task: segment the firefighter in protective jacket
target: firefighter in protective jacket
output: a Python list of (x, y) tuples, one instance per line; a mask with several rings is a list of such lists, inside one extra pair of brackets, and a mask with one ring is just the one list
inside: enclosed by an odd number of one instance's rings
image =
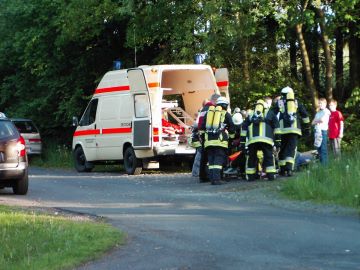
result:
[(307, 111), (303, 105), (296, 100), (293, 89), (289, 87), (286, 87), (281, 90), (281, 97), (276, 104), (274, 110), (275, 113), (279, 113), (279, 119), (281, 135), (281, 145), (279, 155), (279, 160), (278, 162), (280, 169), (279, 171), (280, 175), (286, 175), (291, 176), (294, 169), (296, 152), (298, 139), (302, 134), (301, 125), (302, 121), (304, 125), (304, 133), (310, 135), (310, 122)]
[(202, 124), (202, 130), (205, 130), (205, 139), (204, 146), (207, 152), (208, 156), (208, 171), (209, 179), (213, 185), (221, 184), (221, 172), (225, 163), (226, 165), (227, 157), (227, 152), (229, 143), (229, 139), (234, 138), (235, 132), (235, 127), (233, 123), (231, 114), (227, 112), (227, 108), (229, 103), (225, 97), (219, 97), (216, 103), (216, 106), (210, 106), (208, 111)]
[(271, 110), (266, 109), (267, 106), (263, 100), (258, 100), (256, 104), (255, 109), (246, 119), (243, 124), (241, 134), (241, 148), (243, 151), (247, 145), (248, 151), (248, 155), (246, 165), (246, 176), (248, 181), (252, 181), (255, 180), (257, 163), (258, 162), (257, 153), (259, 150), (263, 152), (263, 166), (269, 180), (275, 179), (276, 171), (275, 159), (273, 153), (273, 149), (274, 145), (279, 148), (281, 139), (280, 136), (279, 123), (276, 114)]

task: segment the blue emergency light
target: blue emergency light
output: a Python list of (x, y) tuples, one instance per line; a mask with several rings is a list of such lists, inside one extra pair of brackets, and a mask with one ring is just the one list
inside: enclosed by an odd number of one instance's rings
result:
[(120, 70), (121, 68), (122, 62), (120, 60), (117, 60), (113, 61), (113, 69), (116, 70)]
[(197, 64), (203, 64), (203, 63), (205, 59), (205, 54), (198, 53), (194, 55), (194, 63)]

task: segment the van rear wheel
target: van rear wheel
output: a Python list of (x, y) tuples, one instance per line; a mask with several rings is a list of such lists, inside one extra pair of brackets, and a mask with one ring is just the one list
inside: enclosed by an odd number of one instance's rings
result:
[(126, 149), (124, 153), (124, 167), (127, 174), (132, 175), (138, 175), (141, 173), (142, 169), (142, 163), (141, 159), (136, 158), (135, 152), (133, 148), (131, 146), (127, 148)]
[(75, 169), (79, 172), (90, 172), (93, 168), (94, 167), (93, 164), (87, 161), (83, 150), (82, 147), (77, 147), (74, 151), (74, 155)]

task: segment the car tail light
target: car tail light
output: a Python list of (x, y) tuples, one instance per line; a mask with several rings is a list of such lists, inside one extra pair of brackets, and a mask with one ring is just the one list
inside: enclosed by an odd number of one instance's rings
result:
[(153, 129), (153, 142), (159, 142), (159, 128), (155, 127)]
[(18, 150), (18, 156), (20, 157), (24, 157), (26, 153), (25, 145), (25, 141), (23, 137), (21, 135), (17, 142), (16, 147), (17, 152)]

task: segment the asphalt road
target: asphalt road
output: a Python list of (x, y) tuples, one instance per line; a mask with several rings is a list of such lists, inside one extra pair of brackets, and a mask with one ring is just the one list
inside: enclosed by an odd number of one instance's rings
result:
[(27, 196), (13, 196), (10, 189), (0, 190), (0, 200), (33, 206), (54, 207), (108, 218), (110, 223), (126, 232), (128, 236), (128, 243), (95, 262), (91, 262), (79, 268), (83, 270), (94, 269), (208, 269), (252, 269), (292, 269), (326, 270), (335, 269), (360, 269), (360, 224), (359, 217), (355, 215), (346, 215), (293, 209), (285, 207), (273, 206), (264, 200), (260, 203), (243, 199), (225, 190), (230, 186), (241, 186), (249, 183), (239, 181), (228, 185), (218, 186), (197, 183), (189, 174), (174, 174), (130, 176), (108, 173), (94, 173), (80, 174), (68, 171), (36, 169), (32, 168), (30, 175), (30, 189)]

